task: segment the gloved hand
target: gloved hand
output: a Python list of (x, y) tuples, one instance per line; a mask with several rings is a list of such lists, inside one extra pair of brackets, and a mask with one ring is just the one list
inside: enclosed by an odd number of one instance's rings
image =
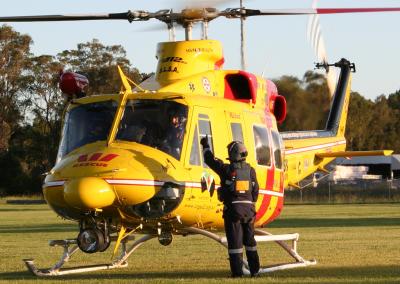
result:
[(200, 141), (201, 146), (202, 144), (203, 149), (211, 148), (210, 147), (208, 143), (208, 135), (205, 136), (207, 137), (203, 137)]

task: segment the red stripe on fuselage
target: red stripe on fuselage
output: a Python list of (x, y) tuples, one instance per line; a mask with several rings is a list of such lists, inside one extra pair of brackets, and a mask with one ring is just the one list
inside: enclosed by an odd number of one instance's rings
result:
[[(281, 212), (282, 211), (284, 198), (282, 197), (278, 197), (278, 202), (273, 214), (272, 215), (268, 220), (261, 225), (263, 225), (271, 222), (279, 216)], [(282, 171), (280, 177), (280, 183), (279, 190), (282, 194), (284, 191), (284, 174)]]
[[(257, 212), (256, 217), (256, 221), (263, 217), (267, 210), (270, 203), (271, 197), (270, 195), (264, 195), (260, 207)], [(274, 172), (275, 170), (273, 166), (272, 168), (267, 170), (266, 189), (269, 190), (273, 190), (274, 178)]]
[(89, 161), (96, 161), (101, 157), (102, 153), (95, 153), (90, 157)]
[(99, 161), (103, 161), (106, 162), (110, 161), (119, 155), (115, 154), (107, 154), (107, 155), (100, 159)]
[(78, 162), (86, 162), (87, 160), (88, 155), (81, 155), (80, 157), (79, 155)]

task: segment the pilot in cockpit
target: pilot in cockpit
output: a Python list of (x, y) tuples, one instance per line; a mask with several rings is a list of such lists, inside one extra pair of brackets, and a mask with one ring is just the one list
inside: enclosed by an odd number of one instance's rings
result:
[(168, 111), (169, 120), (169, 124), (166, 130), (166, 137), (163, 142), (163, 148), (169, 153), (176, 158), (179, 159), (181, 152), (181, 150), (184, 134), (186, 122), (186, 116), (183, 110), (173, 107)]

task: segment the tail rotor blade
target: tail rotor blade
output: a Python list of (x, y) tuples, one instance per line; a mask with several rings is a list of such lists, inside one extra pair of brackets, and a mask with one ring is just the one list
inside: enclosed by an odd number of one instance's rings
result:
[[(307, 32), (307, 37), (313, 49), (318, 61), (324, 63), (328, 63), (328, 58), (325, 43), (322, 35), (322, 31), (320, 23), (318, 14), (313, 14), (309, 16)], [(337, 78), (336, 70), (332, 68), (329, 68), (325, 75), (330, 94), (332, 96), (335, 90)], [(312, 5), (313, 9), (317, 9), (317, 0), (314, 0)]]

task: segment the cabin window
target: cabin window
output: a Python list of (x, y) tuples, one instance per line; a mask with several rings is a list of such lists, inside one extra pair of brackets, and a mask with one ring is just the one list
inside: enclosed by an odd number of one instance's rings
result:
[(283, 162), (282, 155), (283, 143), (280, 135), (278, 132), (273, 130), (272, 133), (273, 149), (274, 157), (275, 167), (279, 169), (282, 169), (282, 164), (283, 166), (282, 160)]
[(190, 159), (189, 161), (190, 165), (200, 166), (201, 164), (200, 153), (199, 148), (198, 129), (196, 125), (193, 141), (190, 155)]
[(233, 140), (236, 141), (244, 142), (243, 138), (243, 134), (241, 124), (239, 123), (231, 123), (231, 128)]
[(258, 165), (269, 166), (271, 166), (271, 159), (269, 138), (267, 129), (265, 127), (255, 126), (253, 128), (255, 146), (256, 154), (256, 160)]
[[(203, 114), (199, 114), (199, 136), (200, 141), (202, 138), (207, 136), (208, 138), (208, 142), (210, 146), (210, 150), (213, 151), (213, 144), (211, 128), (211, 123), (210, 123), (208, 115)], [(208, 167), (204, 162), (203, 165), (204, 167)]]
[(141, 100), (128, 100), (117, 134), (116, 139), (126, 141), (140, 143), (160, 150), (170, 155), (179, 160), (180, 159), (187, 119), (187, 106), (171, 101)]

